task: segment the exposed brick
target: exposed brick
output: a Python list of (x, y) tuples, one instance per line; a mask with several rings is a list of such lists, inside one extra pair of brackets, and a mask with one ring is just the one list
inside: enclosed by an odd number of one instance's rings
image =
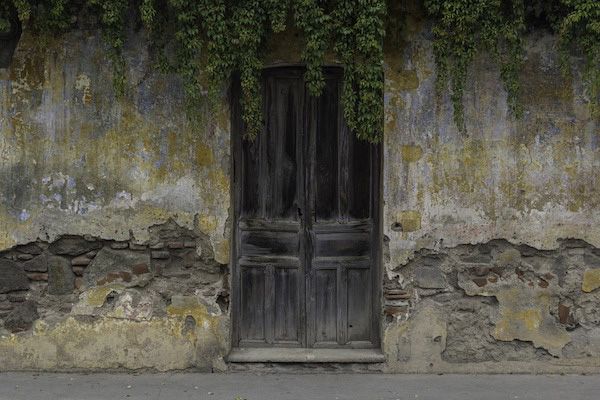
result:
[(92, 260), (85, 255), (82, 256), (79, 256), (74, 258), (71, 260), (71, 264), (74, 266), (87, 266), (91, 261)]
[(404, 290), (387, 290), (385, 294), (385, 298), (389, 300), (401, 300), (410, 299), (411, 297), (410, 293)]
[(570, 321), (570, 307), (567, 306), (562, 304), (558, 304), (558, 310), (559, 322), (562, 324), (568, 324)]
[(184, 243), (184, 247), (189, 248), (195, 248), (196, 246), (196, 242), (192, 241), (185, 241)]
[(170, 253), (167, 251), (152, 251), (151, 253), (151, 257), (154, 259), (166, 259), (170, 258)]
[(139, 244), (131, 242), (129, 244), (129, 247), (131, 250), (138, 251), (146, 250), (147, 248), (148, 247), (142, 244)]
[(149, 270), (149, 269), (148, 265), (144, 264), (137, 264), (132, 267), (132, 270), (133, 274), (138, 275), (140, 275), (151, 272)]
[(483, 277), (477, 277), (472, 279), (472, 281), (479, 287), (483, 287), (488, 284), (487, 278)]
[(48, 273), (27, 273), (27, 276), (30, 280), (35, 281), (48, 281)]
[(11, 302), (22, 302), (26, 300), (26, 292), (15, 292), (7, 294), (7, 300)]

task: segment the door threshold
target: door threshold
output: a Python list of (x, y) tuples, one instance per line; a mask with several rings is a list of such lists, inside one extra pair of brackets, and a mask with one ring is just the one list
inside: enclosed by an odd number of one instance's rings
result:
[(385, 357), (380, 349), (344, 349), (284, 348), (233, 348), (227, 358), (227, 362), (240, 363), (265, 362), (284, 363), (381, 363), (385, 361)]

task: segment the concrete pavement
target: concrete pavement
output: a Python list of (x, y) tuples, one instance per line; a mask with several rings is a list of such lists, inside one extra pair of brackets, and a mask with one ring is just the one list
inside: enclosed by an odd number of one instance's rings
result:
[(600, 400), (600, 376), (469, 375), (394, 375), (372, 374), (271, 374), (267, 375), (235, 373), (219, 374), (174, 373), (168, 374), (72, 374), (0, 373), (0, 400), (73, 400), (120, 399), (185, 400), (189, 399), (224, 400), (292, 400), (309, 399), (354, 400), (509, 400)]

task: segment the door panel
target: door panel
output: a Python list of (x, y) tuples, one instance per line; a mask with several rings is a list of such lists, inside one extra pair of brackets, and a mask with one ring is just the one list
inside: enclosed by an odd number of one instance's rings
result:
[(316, 293), (319, 293), (315, 306), (315, 336), (316, 342), (326, 342), (337, 343), (337, 296), (337, 273), (335, 268), (317, 270), (314, 275), (315, 289)]
[(299, 309), (299, 301), (300, 297), (299, 288), (300, 286), (299, 281), (305, 277), (299, 277), (299, 272), (297, 268), (277, 268), (275, 272), (275, 286), (274, 295), (275, 297), (274, 340), (278, 342), (289, 342), (300, 343), (300, 339), (299, 318), (300, 314)]
[(342, 69), (325, 68), (325, 88), (322, 96), (315, 98), (308, 95), (303, 78), (304, 69), (290, 67), (267, 70), (264, 77), (265, 130), (253, 141), (240, 140), (243, 132), (239, 103), (233, 103), (234, 153), (235, 205), (236, 211), (233, 319), (234, 346), (345, 347), (378, 347), (377, 280), (378, 244), (377, 202), (379, 185), (377, 147), (358, 140), (346, 128), (340, 103), (342, 86)]
[(370, 334), (370, 303), (364, 300), (371, 297), (370, 286), (364, 283), (370, 281), (370, 270), (367, 268), (347, 268), (347, 284), (346, 293), (348, 300), (348, 320), (347, 324), (348, 336), (348, 341), (368, 341), (371, 339)]
[(243, 339), (262, 341), (266, 338), (265, 333), (264, 321), (265, 307), (265, 276), (263, 268), (252, 268), (242, 267), (241, 272), (241, 279), (244, 284), (241, 286), (241, 297), (245, 300), (242, 302), (241, 323), (241, 330), (243, 333)]

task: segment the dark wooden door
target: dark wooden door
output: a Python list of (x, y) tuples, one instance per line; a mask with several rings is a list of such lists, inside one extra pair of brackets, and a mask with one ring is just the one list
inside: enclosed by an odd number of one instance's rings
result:
[(378, 267), (379, 259), (378, 196), (380, 167), (378, 146), (357, 140), (345, 127), (340, 101), (343, 70), (336, 68), (326, 68), (326, 88), (319, 98), (309, 97), (303, 78), (304, 68), (285, 67), (265, 70), (263, 78), (265, 129), (254, 141), (242, 140), (243, 130), (237, 101), (233, 102), (235, 206), (235, 220), (233, 328), (234, 347), (337, 347), (368, 348), (378, 346)]

